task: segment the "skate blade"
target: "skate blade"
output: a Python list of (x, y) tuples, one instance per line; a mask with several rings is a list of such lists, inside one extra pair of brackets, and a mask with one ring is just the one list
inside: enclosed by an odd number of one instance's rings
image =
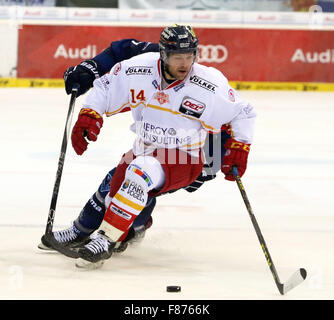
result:
[(38, 249), (45, 251), (54, 252), (56, 252), (53, 248), (46, 246), (42, 243), (41, 243), (37, 245)]
[(104, 263), (104, 260), (97, 262), (92, 262), (85, 260), (81, 258), (78, 258), (76, 261), (75, 266), (80, 269), (87, 270), (91, 270), (98, 269), (102, 267)]

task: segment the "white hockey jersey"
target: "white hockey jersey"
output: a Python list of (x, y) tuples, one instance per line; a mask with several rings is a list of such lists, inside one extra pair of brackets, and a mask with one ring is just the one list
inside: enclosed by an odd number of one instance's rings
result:
[(94, 81), (94, 86), (85, 100), (84, 107), (92, 109), (102, 115), (111, 116), (130, 108), (134, 121), (130, 128), (138, 135), (133, 147), (133, 151), (135, 155), (152, 152), (155, 148), (178, 148), (196, 156), (199, 148), (203, 147), (207, 132), (216, 133), (220, 132), (222, 125), (231, 124), (234, 139), (246, 143), (252, 143), (254, 124), (256, 114), (252, 106), (241, 99), (236, 91), (229, 85), (227, 80), (221, 72), (214, 68), (208, 67), (195, 63), (186, 78), (182, 81), (177, 80), (162, 90), (161, 85), (161, 62), (159, 58), (159, 53), (145, 53), (124, 61), (115, 65), (109, 73)]

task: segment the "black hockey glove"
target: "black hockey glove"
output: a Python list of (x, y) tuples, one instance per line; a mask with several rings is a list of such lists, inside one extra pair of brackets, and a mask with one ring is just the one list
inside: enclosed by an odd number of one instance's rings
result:
[(195, 181), (189, 185), (183, 188), (187, 191), (190, 192), (194, 192), (204, 184), (204, 182), (209, 181), (215, 178), (216, 178), (216, 174), (212, 171), (210, 167), (206, 165), (205, 164), (201, 174), (197, 177)]
[(77, 95), (78, 96), (87, 92), (93, 85), (94, 80), (100, 77), (97, 66), (96, 62), (93, 60), (85, 60), (78, 65), (70, 67), (65, 71), (63, 76), (65, 84), (65, 89), (67, 94), (71, 94), (73, 85), (77, 82), (80, 86), (80, 88)]

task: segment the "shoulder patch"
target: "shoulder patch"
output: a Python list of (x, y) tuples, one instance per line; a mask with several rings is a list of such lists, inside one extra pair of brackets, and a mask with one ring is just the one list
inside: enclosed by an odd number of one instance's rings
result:
[(215, 93), (218, 86), (214, 84), (209, 81), (202, 78), (196, 75), (194, 75), (190, 77), (190, 82), (203, 88), (213, 93)]
[(120, 62), (116, 65), (115, 64), (114, 71), (115, 72), (113, 72), (116, 77), (118, 74), (121, 70), (122, 66)]
[(196, 118), (200, 118), (206, 107), (207, 106), (203, 103), (193, 98), (186, 96), (183, 99), (179, 109), (180, 112), (187, 115), (192, 116)]
[(104, 76), (100, 77), (100, 80), (105, 90), (108, 91), (110, 87), (110, 81), (106, 75), (102, 75)]
[(231, 102), (235, 102), (236, 101), (233, 89), (229, 89), (228, 91), (228, 95), (229, 99)]

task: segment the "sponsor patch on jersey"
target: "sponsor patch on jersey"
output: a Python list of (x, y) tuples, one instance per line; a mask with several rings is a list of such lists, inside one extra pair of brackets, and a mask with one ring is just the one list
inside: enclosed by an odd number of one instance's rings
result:
[(144, 143), (152, 143), (158, 145), (163, 145), (166, 147), (170, 145), (181, 146), (187, 144), (191, 144), (191, 136), (185, 136), (185, 130), (181, 130), (181, 135), (179, 135), (176, 129), (172, 127), (157, 126), (157, 125), (146, 122), (142, 122), (137, 128), (137, 134), (143, 139)]
[(112, 204), (110, 207), (111, 211), (123, 218), (129, 221), (132, 217), (131, 215), (125, 212), (119, 208)]
[(185, 86), (185, 84), (183, 81), (182, 83), (178, 85), (173, 88), (175, 92), (177, 92)]
[(130, 67), (125, 71), (126, 75), (130, 76), (131, 75), (153, 75), (153, 71), (152, 73), (153, 67), (147, 66), (132, 66), (134, 67)]
[(177, 134), (176, 129), (172, 128), (174, 127), (165, 128), (167, 127), (158, 126), (151, 124), (147, 122), (143, 122), (142, 127), (144, 131), (155, 134), (160, 135), (168, 135), (166, 134), (173, 135), (173, 136)]
[(184, 114), (192, 116), (198, 118), (200, 118), (206, 107), (207, 106), (203, 103), (197, 100), (187, 96), (183, 98), (179, 111)]
[(126, 191), (129, 196), (143, 203), (144, 203), (144, 191), (142, 186), (133, 181), (131, 181), (128, 187), (127, 191)]
[(190, 82), (203, 88), (213, 93), (215, 93), (218, 86), (214, 84), (209, 81), (195, 75), (194, 75), (190, 77)]

